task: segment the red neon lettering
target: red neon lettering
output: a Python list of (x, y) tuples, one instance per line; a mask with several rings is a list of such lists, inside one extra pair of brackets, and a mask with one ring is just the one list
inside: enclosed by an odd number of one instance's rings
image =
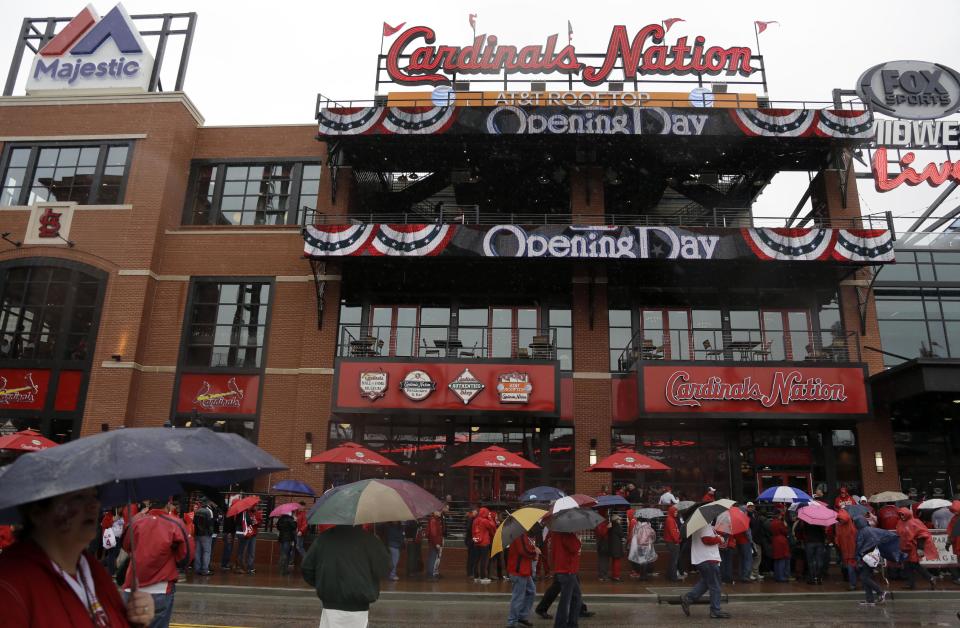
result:
[(892, 178), (889, 177), (887, 167), (887, 148), (878, 148), (874, 154), (872, 166), (877, 192), (884, 192), (892, 190), (905, 183), (910, 186), (916, 186), (926, 181), (931, 187), (936, 187), (950, 179), (960, 182), (960, 161), (953, 162), (948, 159), (938, 165), (934, 162), (927, 164), (919, 173), (910, 166), (917, 156), (912, 152), (906, 152), (900, 161), (902, 168), (901, 172)]

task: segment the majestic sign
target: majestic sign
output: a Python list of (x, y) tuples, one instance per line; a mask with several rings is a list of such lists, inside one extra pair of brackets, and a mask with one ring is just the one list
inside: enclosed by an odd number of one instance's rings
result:
[(371, 135), (435, 135), (439, 134), (484, 135), (611, 135), (705, 137), (709, 136), (790, 138), (809, 137), (826, 137), (840, 139), (867, 139), (873, 136), (873, 117), (869, 111), (842, 110), (729, 108), (725, 109), (651, 106), (647, 107), (620, 106), (599, 103), (592, 105), (531, 105), (501, 104), (493, 106), (396, 106), (338, 107), (323, 109), (318, 112), (319, 136)]
[(478, 35), (468, 46), (432, 45), (437, 39), (434, 30), (425, 26), (413, 26), (396, 37), (385, 58), (388, 76), (399, 85), (445, 85), (453, 83), (453, 79), (476, 74), (511, 74), (518, 73), (544, 75), (555, 73), (581, 75), (584, 83), (593, 86), (607, 81), (613, 71), (622, 68), (624, 79), (630, 81), (641, 75), (658, 74), (737, 75), (748, 76), (758, 69), (751, 66), (752, 51), (749, 47), (707, 47), (705, 37), (695, 36), (691, 44), (686, 36), (680, 37), (670, 46), (664, 44), (666, 31), (661, 24), (650, 24), (639, 30), (631, 41), (625, 26), (620, 25), (613, 27), (602, 63), (594, 68), (578, 60), (574, 45), (558, 46), (558, 34), (549, 35), (544, 45), (501, 45), (496, 35)]
[(359, 384), (361, 392), (361, 397), (374, 401), (384, 396), (388, 387), (388, 376), (386, 372), (382, 371), (375, 371), (371, 372), (361, 372), (359, 378)]
[(876, 65), (864, 72), (858, 80), (856, 90), (863, 103), (876, 113), (883, 113), (894, 117), (915, 120), (926, 120), (944, 117), (960, 109), (960, 73), (944, 65), (924, 61), (900, 60)]
[(154, 61), (142, 38), (122, 4), (118, 4), (101, 20), (91, 5), (87, 6), (41, 49), (33, 62), (26, 87), (27, 94), (39, 94), (53, 92), (90, 90), (120, 92), (142, 92), (148, 89)]
[[(397, 412), (455, 414), (498, 413), (509, 412), (557, 417), (560, 411), (561, 388), (558, 361), (530, 360), (510, 363), (455, 359), (440, 361), (401, 361), (387, 360), (376, 362), (368, 358), (340, 358), (336, 362), (333, 406), (336, 413), (372, 413)], [(388, 387), (384, 396), (373, 403), (363, 397), (356, 383), (362, 372), (374, 370), (385, 372), (391, 381), (404, 383)]]
[(931, 187), (936, 187), (949, 180), (960, 183), (960, 160), (956, 161), (946, 160), (939, 164), (932, 162), (923, 167), (919, 172), (911, 166), (916, 157), (915, 152), (907, 152), (900, 158), (901, 171), (892, 175), (888, 172), (887, 148), (879, 148), (874, 151), (872, 167), (877, 192), (886, 192), (894, 189), (905, 183), (909, 186), (915, 186), (925, 182)]
[(414, 401), (421, 401), (427, 398), (436, 388), (436, 384), (430, 377), (430, 375), (422, 370), (413, 370), (406, 375), (401, 382), (400, 388), (407, 397)]
[(889, 231), (854, 229), (755, 229), (550, 225), (526, 226), (514, 225), (390, 224), (310, 225), (304, 232), (305, 256), (316, 258), (355, 256), (534, 258), (612, 258), (640, 260), (723, 260), (832, 261), (844, 263), (870, 264), (894, 261), (893, 241)]
[(700, 413), (740, 416), (744, 414), (801, 415), (820, 414), (864, 415), (869, 412), (865, 384), (865, 373), (862, 367), (727, 366), (713, 365), (672, 364), (641, 367), (643, 412), (654, 414)]
[(250, 415), (256, 414), (259, 391), (259, 376), (204, 374), (184, 374), (180, 377), (177, 413), (189, 413), (194, 411), (205, 414)]
[(497, 389), (501, 403), (514, 403), (525, 404), (529, 402), (530, 396), (533, 390), (532, 382), (528, 373), (514, 371), (509, 373), (502, 374), (498, 379)]
[(448, 388), (456, 394), (463, 402), (465, 406), (478, 394), (485, 388), (484, 384), (477, 379), (468, 369), (465, 369), (458, 377), (448, 384)]

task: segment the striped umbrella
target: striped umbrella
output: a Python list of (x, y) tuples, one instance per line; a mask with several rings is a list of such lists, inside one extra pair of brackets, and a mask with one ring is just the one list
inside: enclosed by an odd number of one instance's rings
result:
[(498, 554), (510, 546), (512, 542), (531, 529), (547, 512), (546, 510), (532, 507), (525, 507), (512, 512), (498, 528), (495, 533), (491, 547), (491, 556)]
[(695, 510), (687, 516), (683, 526), (682, 533), (685, 538), (692, 536), (694, 532), (712, 523), (723, 513), (727, 511), (735, 505), (734, 501), (726, 499), (721, 499), (713, 502), (706, 503)]
[(802, 490), (787, 486), (772, 487), (762, 492), (757, 499), (759, 501), (766, 501), (780, 503), (809, 502), (813, 498)]
[(550, 513), (554, 514), (563, 510), (584, 507), (592, 507), (598, 504), (596, 499), (587, 495), (581, 494), (575, 494), (573, 495), (565, 496), (558, 499), (551, 505)]
[(321, 496), (308, 513), (308, 523), (316, 524), (353, 525), (418, 519), (433, 512), (441, 510), (443, 503), (425, 490), (413, 483), (405, 480), (368, 479), (340, 486), (325, 493)]

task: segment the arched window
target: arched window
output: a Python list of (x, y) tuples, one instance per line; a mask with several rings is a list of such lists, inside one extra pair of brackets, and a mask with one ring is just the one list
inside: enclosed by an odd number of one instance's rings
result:
[(20, 429), (32, 427), (57, 440), (64, 441), (78, 436), (104, 292), (106, 273), (82, 264), (46, 258), (11, 261), (0, 265), (0, 425)]

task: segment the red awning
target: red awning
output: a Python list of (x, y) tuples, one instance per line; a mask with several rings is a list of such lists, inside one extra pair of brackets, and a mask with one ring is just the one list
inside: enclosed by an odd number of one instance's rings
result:
[(670, 467), (658, 461), (631, 450), (620, 450), (605, 458), (586, 470), (591, 472), (598, 471), (618, 471), (623, 470), (627, 471), (646, 470), (670, 470)]
[(42, 436), (40, 433), (29, 429), (9, 435), (0, 437), (0, 450), (17, 451), (23, 452), (36, 451), (57, 446), (56, 443)]
[(491, 446), (452, 465), (452, 467), (507, 469), (540, 469), (539, 466), (518, 455), (498, 446)]
[(384, 456), (350, 441), (339, 446), (316, 455), (305, 461), (309, 463), (348, 464), (393, 467), (399, 466)]

